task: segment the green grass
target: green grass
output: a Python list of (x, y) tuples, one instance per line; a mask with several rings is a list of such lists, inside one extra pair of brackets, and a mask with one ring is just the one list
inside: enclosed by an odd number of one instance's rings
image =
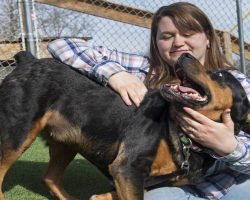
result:
[[(42, 175), (46, 168), (48, 159), (49, 159), (48, 149), (39, 137), (26, 152), (22, 156), (11, 168), (8, 172), (5, 178), (3, 186), (4, 195), (6, 200), (44, 200), (48, 199), (53, 200), (54, 198), (50, 194), (46, 186), (42, 182)], [(106, 192), (111, 189), (106, 178), (96, 169), (88, 162), (80, 156), (76, 156), (76, 157), (68, 167), (66, 171), (65, 176), (64, 184), (65, 188), (70, 194), (79, 199), (86, 200), (93, 194), (97, 194)]]

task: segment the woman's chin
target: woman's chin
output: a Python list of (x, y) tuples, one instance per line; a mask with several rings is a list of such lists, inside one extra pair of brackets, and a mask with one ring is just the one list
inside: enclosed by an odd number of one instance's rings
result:
[(186, 53), (190, 53), (192, 55), (191, 51), (181, 51), (179, 52), (175, 52), (171, 53), (167, 56), (166, 56), (164, 60), (169, 64), (169, 65), (174, 66), (174, 65), (182, 54)]

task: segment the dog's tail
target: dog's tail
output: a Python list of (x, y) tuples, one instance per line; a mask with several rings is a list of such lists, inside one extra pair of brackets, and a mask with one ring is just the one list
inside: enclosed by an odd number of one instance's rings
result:
[(21, 51), (17, 53), (14, 57), (16, 61), (17, 64), (27, 62), (29, 62), (35, 59), (38, 59), (29, 52), (27, 51)]

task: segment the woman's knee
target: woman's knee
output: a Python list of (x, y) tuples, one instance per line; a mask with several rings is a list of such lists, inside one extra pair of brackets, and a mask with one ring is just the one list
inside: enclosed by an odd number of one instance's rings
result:
[(187, 186), (185, 187), (163, 187), (152, 190), (146, 193), (145, 192), (144, 199), (147, 200), (167, 200), (171, 199), (172, 200), (204, 200), (201, 198), (197, 197), (197, 196), (193, 191), (191, 187)]
[(241, 175), (239, 178), (238, 184), (235, 185), (231, 187), (229, 191), (225, 196), (220, 199), (222, 200), (233, 200), (237, 199), (244, 200), (249, 200), (250, 198), (250, 176), (245, 175)]

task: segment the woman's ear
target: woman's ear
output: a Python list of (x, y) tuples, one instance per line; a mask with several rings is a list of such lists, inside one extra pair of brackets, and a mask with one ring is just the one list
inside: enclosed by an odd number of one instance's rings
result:
[(206, 36), (207, 40), (206, 43), (208, 50), (211, 46), (209, 33), (207, 31)]
[(211, 47), (210, 42), (210, 38), (209, 40), (207, 35), (207, 49), (208, 49)]

